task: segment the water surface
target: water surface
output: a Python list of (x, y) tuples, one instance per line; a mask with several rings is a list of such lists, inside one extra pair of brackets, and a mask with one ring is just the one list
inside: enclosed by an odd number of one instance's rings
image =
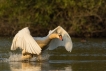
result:
[[(24, 62), (14, 61), (10, 61), (11, 58), (14, 58), (18, 59), (21, 54), (20, 55), (20, 50), (16, 51), (15, 52), (10, 50), (12, 39), (13, 38), (2, 38), (1, 36), (0, 41), (0, 71), (106, 71), (106, 39), (104, 38), (98, 38), (100, 39), (94, 38), (87, 38), (87, 42), (81, 42), (81, 39), (79, 38), (72, 38), (73, 42), (73, 49), (71, 53), (66, 51), (64, 47), (58, 47), (57, 49), (50, 51), (45, 51), (48, 53), (44, 53), (43, 58), (47, 58), (49, 60), (44, 61), (36, 62), (38, 61), (32, 62)], [(49, 54), (49, 58), (45, 56), (48, 56)], [(11, 56), (13, 57), (10, 58), (10, 56)]]

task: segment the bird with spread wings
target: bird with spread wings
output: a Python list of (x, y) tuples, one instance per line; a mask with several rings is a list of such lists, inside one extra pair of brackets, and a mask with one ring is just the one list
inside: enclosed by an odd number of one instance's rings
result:
[(22, 49), (22, 60), (26, 60), (31, 58), (34, 56), (32, 55), (37, 55), (37, 56), (39, 55), (46, 49), (52, 50), (59, 46), (64, 46), (67, 51), (71, 52), (72, 50), (72, 42), (71, 38), (67, 32), (60, 26), (56, 27), (54, 30), (50, 30), (47, 36), (43, 37), (32, 37), (28, 28), (29, 27), (26, 27), (21, 30), (17, 33), (13, 39), (11, 47), (11, 50), (16, 50), (18, 48)]

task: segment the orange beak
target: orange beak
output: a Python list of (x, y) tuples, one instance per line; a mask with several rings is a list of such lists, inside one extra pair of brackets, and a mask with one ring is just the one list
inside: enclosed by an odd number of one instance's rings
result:
[(59, 39), (63, 41), (62, 35), (59, 35)]

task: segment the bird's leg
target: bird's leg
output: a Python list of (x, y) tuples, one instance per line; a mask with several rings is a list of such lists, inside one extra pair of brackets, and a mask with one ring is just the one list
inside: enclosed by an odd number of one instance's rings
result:
[(24, 49), (22, 52), (22, 55), (26, 55), (26, 51)]
[(31, 53), (27, 53), (24, 49), (22, 52), (22, 58), (21, 56), (22, 61), (24, 61), (28, 60), (28, 61), (32, 58), (32, 54)]
[(41, 54), (37, 56), (37, 61), (40, 61), (42, 58)]
[(22, 61), (28, 61), (32, 58), (32, 54), (28, 54), (26, 55), (22, 55), (22, 58), (21, 56)]

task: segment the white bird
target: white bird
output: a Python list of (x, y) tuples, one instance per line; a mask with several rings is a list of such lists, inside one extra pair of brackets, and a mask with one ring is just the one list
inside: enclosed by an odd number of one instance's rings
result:
[(50, 30), (48, 35), (45, 37), (32, 37), (28, 28), (29, 27), (26, 27), (21, 30), (17, 33), (13, 39), (11, 47), (11, 50), (15, 50), (19, 47), (21, 50), (22, 48), (22, 60), (26, 60), (32, 58), (34, 54), (35, 55), (40, 55), (44, 49), (45, 50), (47, 48), (50, 50), (52, 50), (59, 46), (63, 46), (65, 47), (67, 51), (71, 52), (72, 48), (72, 43), (71, 38), (67, 32), (60, 26), (56, 27), (54, 30)]

